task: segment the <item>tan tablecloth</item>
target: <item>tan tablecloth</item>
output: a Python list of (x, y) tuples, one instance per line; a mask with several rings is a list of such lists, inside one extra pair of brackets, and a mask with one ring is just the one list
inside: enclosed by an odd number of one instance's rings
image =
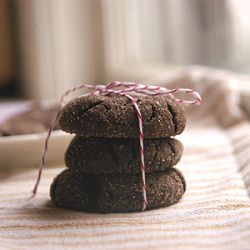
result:
[(121, 249), (250, 249), (250, 204), (249, 200), (250, 188), (250, 128), (249, 123), (239, 109), (237, 95), (227, 86), (232, 77), (212, 72), (201, 72), (197, 75), (181, 76), (173, 82), (177, 85), (195, 86), (201, 91), (204, 99), (202, 107), (192, 108), (189, 113), (188, 127), (179, 138), (184, 144), (185, 150), (183, 158), (177, 167), (183, 172), (187, 182), (187, 190), (181, 202), (170, 207), (141, 213), (117, 214), (94, 214), (77, 212), (55, 208), (50, 204), (48, 192), (50, 183), (55, 175), (60, 172), (63, 166), (56, 168), (49, 168), (45, 170), (39, 194), (36, 199), (29, 203), (23, 200), (28, 197), (36, 175), (36, 170), (30, 170), (3, 178), (0, 183), (0, 249)]

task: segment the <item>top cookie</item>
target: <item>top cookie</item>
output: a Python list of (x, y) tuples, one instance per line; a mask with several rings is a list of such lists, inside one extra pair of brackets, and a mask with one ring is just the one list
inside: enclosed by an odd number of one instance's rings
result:
[[(74, 133), (86, 137), (126, 138), (139, 138), (138, 118), (134, 107), (129, 98), (117, 96), (88, 96), (86, 97), (79, 97), (72, 100), (64, 107), (60, 116), (59, 121), (62, 130), (70, 133)], [(170, 96), (145, 96), (135, 97), (136, 100), (141, 112), (143, 121), (143, 130), (145, 138), (161, 138), (178, 135), (184, 130), (186, 122), (185, 112), (180, 104), (176, 102), (174, 98)]]

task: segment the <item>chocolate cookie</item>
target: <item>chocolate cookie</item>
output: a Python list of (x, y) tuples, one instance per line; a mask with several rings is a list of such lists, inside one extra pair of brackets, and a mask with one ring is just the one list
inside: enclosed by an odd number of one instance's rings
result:
[(40, 121), (32, 120), (26, 120), (25, 118), (19, 117), (14, 117), (16, 118), (12, 118), (4, 122), (0, 127), (1, 134), (2, 136), (21, 135), (28, 134), (39, 133), (47, 131), (47, 129), (44, 124), (43, 125)]
[[(78, 97), (69, 102), (63, 109), (59, 121), (62, 130), (71, 133), (75, 133), (87, 137), (129, 138), (138, 138), (139, 136), (138, 119), (133, 105), (129, 99), (125, 97), (109, 96), (88, 96), (86, 97)], [(141, 97), (135, 97), (143, 118), (143, 124), (144, 138), (162, 138), (179, 134), (183, 131), (186, 123), (185, 113), (181, 105), (175, 101), (174, 97), (168, 96), (145, 96)]]
[[(75, 136), (68, 147), (65, 156), (65, 162), (67, 167), (80, 170), (83, 174), (105, 174), (118, 173), (122, 174), (127, 173), (136, 173), (140, 172), (140, 148), (139, 139), (103, 138), (86, 138), (79, 136)], [(151, 172), (168, 168), (177, 164), (182, 156), (183, 148), (181, 141), (171, 138), (162, 138), (158, 139), (145, 139), (144, 144), (145, 160), (146, 172)]]
[[(21, 135), (38, 133), (47, 132), (52, 120), (56, 114), (57, 110), (58, 110), (58, 106), (53, 106), (48, 108), (44, 108), (38, 104), (37, 103), (33, 105), (27, 110), (27, 111), (16, 114), (13, 116), (9, 118), (2, 123), (0, 125), (0, 135), (3, 136)], [(57, 123), (54, 129), (53, 127), (53, 130), (59, 129), (59, 127)]]
[[(99, 212), (103, 213), (120, 212), (125, 212), (142, 211), (142, 205), (141, 175), (88, 175), (80, 174), (76, 171), (66, 170), (55, 178), (51, 186), (50, 194), (53, 202), (58, 207), (90, 212)], [(181, 173), (177, 169), (171, 168), (164, 171), (151, 173), (146, 175), (147, 196), (148, 202), (147, 210), (171, 205), (179, 201), (182, 197), (185, 191), (185, 181)]]

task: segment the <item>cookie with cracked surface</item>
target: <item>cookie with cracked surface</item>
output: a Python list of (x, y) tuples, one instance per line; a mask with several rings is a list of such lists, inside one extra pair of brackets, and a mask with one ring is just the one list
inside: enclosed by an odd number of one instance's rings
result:
[[(81, 135), (85, 137), (96, 137), (119, 138), (138, 138), (139, 136), (138, 120), (136, 112), (133, 105), (129, 99), (125, 97), (109, 96), (87, 96), (83, 97), (79, 97), (72, 100), (64, 107), (59, 118), (59, 122), (61, 129), (67, 132)], [(143, 96), (137, 97), (135, 98), (142, 114), (143, 124), (144, 138), (161, 138), (178, 135), (184, 130), (186, 122), (185, 112), (180, 104), (171, 96)]]
[[(127, 212), (142, 211), (142, 205), (141, 175), (86, 175), (67, 169), (57, 176), (52, 183), (50, 192), (53, 203), (58, 207), (89, 212), (111, 213), (120, 212)], [(186, 187), (184, 178), (180, 172), (173, 168), (172, 168), (162, 171), (146, 174), (147, 197), (148, 203), (147, 210), (168, 206), (178, 202), (182, 197), (185, 191)]]
[[(75, 136), (69, 145), (65, 155), (65, 160), (66, 166), (72, 169), (77, 169), (81, 172), (87, 174), (110, 174), (139, 173), (141, 164), (140, 159), (140, 146), (139, 139), (115, 138), (87, 138), (79, 136)], [(183, 147), (181, 142), (173, 138), (161, 138), (157, 139), (144, 139), (144, 146), (146, 172), (150, 172), (163, 170), (172, 167), (178, 163), (182, 155)]]

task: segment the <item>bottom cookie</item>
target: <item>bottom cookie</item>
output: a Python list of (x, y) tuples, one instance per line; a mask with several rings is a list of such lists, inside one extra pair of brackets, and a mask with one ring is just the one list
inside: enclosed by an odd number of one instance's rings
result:
[[(143, 204), (141, 185), (141, 178), (140, 174), (136, 175), (85, 175), (69, 169), (65, 170), (55, 178), (51, 186), (50, 194), (52, 200), (57, 207), (90, 212), (110, 213), (115, 212), (127, 212), (142, 211), (142, 202)], [(184, 178), (178, 170), (172, 168), (161, 172), (157, 172), (146, 174), (147, 199), (148, 201), (147, 210), (157, 208), (169, 206), (179, 201), (182, 197), (185, 191), (186, 187)]]

